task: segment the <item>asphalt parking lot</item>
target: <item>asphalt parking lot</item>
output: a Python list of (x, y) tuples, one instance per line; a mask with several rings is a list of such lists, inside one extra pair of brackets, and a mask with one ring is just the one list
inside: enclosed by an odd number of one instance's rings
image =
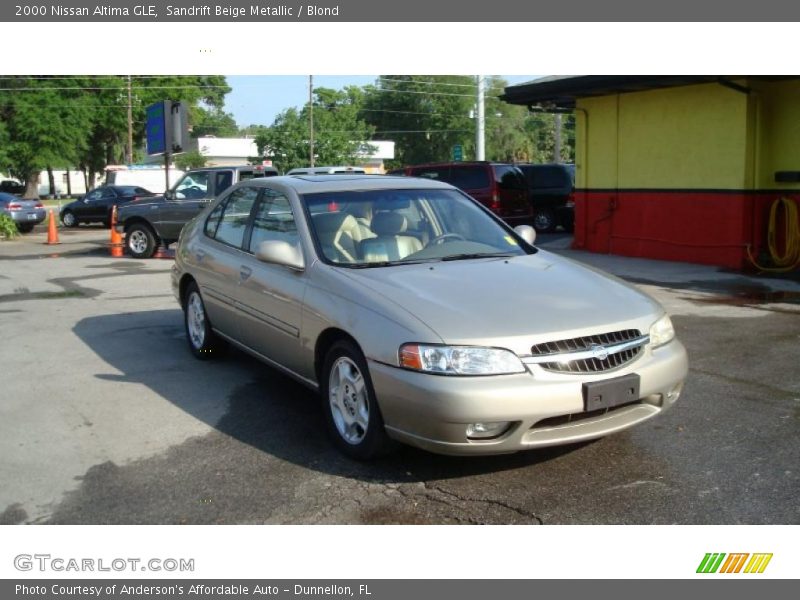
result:
[(363, 465), (344, 458), (327, 442), (317, 398), (300, 385), (236, 351), (219, 362), (201, 363), (192, 358), (183, 337), (182, 315), (169, 289), (169, 260), (111, 259), (106, 248), (108, 232), (96, 226), (62, 231), (60, 246), (46, 246), (44, 229), (0, 245), (0, 383), (0, 523), (230, 523), (795, 524), (800, 523), (800, 373), (797, 367), (800, 338), (800, 284), (794, 281), (724, 273), (712, 268), (572, 252), (564, 235), (543, 236), (540, 245), (626, 277), (659, 299), (667, 308), (690, 355), (690, 374), (682, 398), (673, 410), (634, 429), (592, 443), (512, 455), (481, 458), (451, 458), (406, 448), (381, 461)]

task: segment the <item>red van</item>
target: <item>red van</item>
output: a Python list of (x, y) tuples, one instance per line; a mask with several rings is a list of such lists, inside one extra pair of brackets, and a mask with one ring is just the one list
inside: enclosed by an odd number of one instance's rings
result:
[(534, 213), (528, 197), (527, 181), (520, 169), (511, 164), (475, 161), (469, 162), (435, 163), (405, 167), (403, 171), (405, 175), (433, 179), (446, 182), (464, 191), (506, 221), (530, 221)]

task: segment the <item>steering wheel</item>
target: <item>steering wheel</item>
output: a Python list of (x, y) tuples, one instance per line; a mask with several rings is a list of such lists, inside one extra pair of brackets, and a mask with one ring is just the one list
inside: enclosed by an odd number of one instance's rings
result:
[(444, 233), (432, 239), (429, 244), (432, 245), (438, 245), (443, 243), (447, 240), (450, 239), (466, 241), (466, 240), (462, 235), (455, 233)]

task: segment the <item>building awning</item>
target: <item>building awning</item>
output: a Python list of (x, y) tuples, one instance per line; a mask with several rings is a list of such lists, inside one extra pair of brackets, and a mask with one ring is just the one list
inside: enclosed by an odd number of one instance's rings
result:
[(641, 91), (670, 87), (715, 82), (733, 87), (742, 87), (735, 82), (757, 79), (772, 80), (795, 78), (793, 76), (701, 75), (585, 75), (581, 76), (551, 76), (512, 86), (506, 87), (501, 99), (508, 103), (529, 106), (541, 106), (565, 109), (575, 108), (577, 98), (611, 95), (621, 93)]

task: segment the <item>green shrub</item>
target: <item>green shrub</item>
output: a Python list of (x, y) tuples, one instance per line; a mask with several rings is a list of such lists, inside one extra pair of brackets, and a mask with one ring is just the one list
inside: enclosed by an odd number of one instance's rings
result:
[(19, 233), (15, 222), (8, 214), (0, 214), (0, 237), (6, 240), (14, 239)]

